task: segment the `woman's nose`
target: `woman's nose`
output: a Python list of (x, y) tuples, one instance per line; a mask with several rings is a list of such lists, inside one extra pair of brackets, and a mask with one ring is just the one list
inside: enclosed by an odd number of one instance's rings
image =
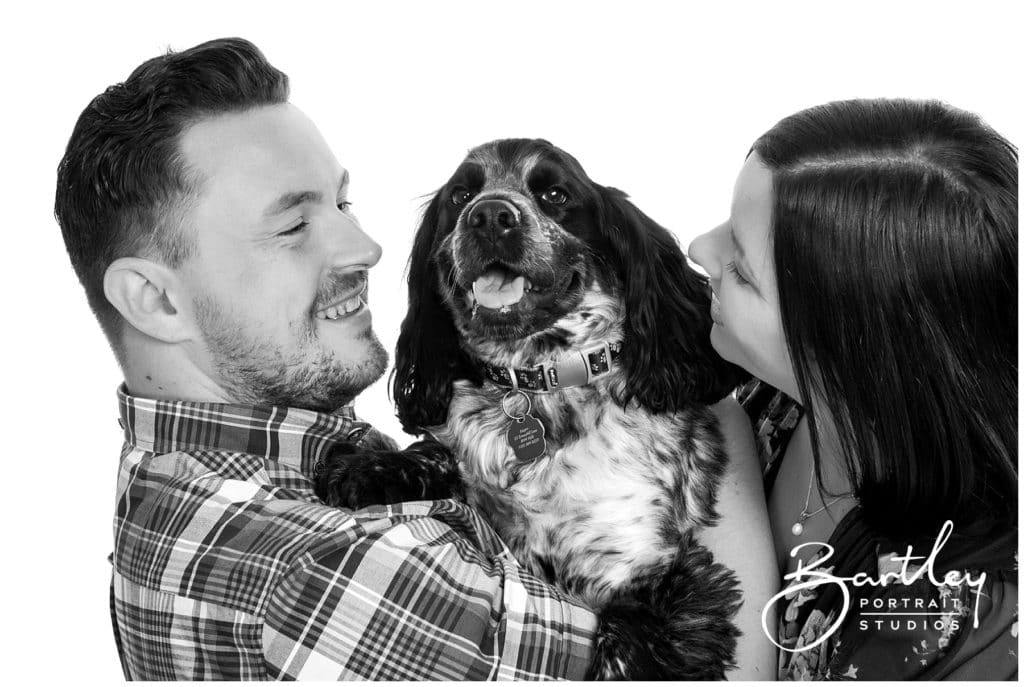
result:
[(705, 271), (711, 279), (720, 279), (721, 264), (717, 257), (715, 242), (716, 230), (712, 230), (695, 238), (690, 244), (687, 251), (688, 257)]

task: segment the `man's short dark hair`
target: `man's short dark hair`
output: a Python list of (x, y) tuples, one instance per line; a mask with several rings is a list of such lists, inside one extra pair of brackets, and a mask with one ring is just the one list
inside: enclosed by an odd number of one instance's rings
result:
[(178, 141), (187, 127), (206, 117), (286, 102), (289, 94), (288, 76), (272, 66), (257, 47), (241, 38), (223, 38), (150, 59), (134, 70), (125, 82), (111, 86), (92, 100), (80, 115), (58, 168), (55, 213), (73, 266), (85, 290), (88, 302), (119, 358), (123, 319), (104, 295), (103, 282), (106, 269), (116, 259), (129, 256), (154, 257), (175, 268), (193, 253), (194, 240), (182, 225), (183, 213), (202, 180), (185, 165)]

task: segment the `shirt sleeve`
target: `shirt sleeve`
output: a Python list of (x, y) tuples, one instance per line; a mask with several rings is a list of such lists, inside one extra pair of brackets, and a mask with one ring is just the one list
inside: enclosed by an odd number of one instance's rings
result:
[(324, 542), (299, 560), (276, 587), (268, 603), (262, 642), (270, 676), (281, 679), (461, 680), (583, 678), (591, 657), (596, 618), (591, 612), (569, 601), (552, 587), (524, 572), (507, 553), (485, 554), (457, 530), (434, 518), (410, 520), (352, 541)]

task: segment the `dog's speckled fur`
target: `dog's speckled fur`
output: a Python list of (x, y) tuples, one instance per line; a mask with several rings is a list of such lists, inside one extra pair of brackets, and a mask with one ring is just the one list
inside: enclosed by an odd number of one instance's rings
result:
[(485, 513), (520, 562), (536, 574), (558, 583), (593, 607), (600, 607), (640, 570), (663, 564), (676, 554), (681, 532), (713, 521), (714, 488), (725, 464), (718, 428), (709, 410), (696, 407), (672, 414), (654, 415), (632, 404), (625, 408), (606, 402), (614, 377), (587, 387), (569, 389), (555, 396), (534, 395), (532, 414), (545, 426), (548, 454), (529, 464), (519, 465), (504, 436), (510, 422), (500, 408), (504, 390), (488, 385), (482, 390), (463, 382), (456, 383), (447, 424), (429, 430), (438, 441), (453, 448), (460, 461), (472, 503)]
[[(485, 514), (523, 565), (596, 609), (604, 609), (594, 677), (721, 677), (731, 658), (736, 632), (730, 621), (739, 599), (732, 575), (692, 541), (691, 530), (714, 522), (715, 491), (727, 463), (715, 416), (707, 406), (725, 396), (738, 377), (710, 348), (707, 282), (688, 266), (673, 236), (638, 211), (621, 192), (594, 184), (572, 157), (546, 142), (519, 139), (494, 142), (474, 149), (427, 209), (410, 259), (410, 309), (399, 340), (394, 388), (400, 417), (407, 430), (428, 434), (451, 449), (460, 462), (470, 501)], [(531, 396), (531, 412), (544, 426), (548, 451), (533, 462), (517, 460), (505, 437), (511, 421), (501, 408), (508, 390), (483, 380), (474, 359), (523, 369), (605, 341), (622, 341), (623, 353), (613, 372), (589, 385)], [(493, 266), (527, 276), (538, 290), (505, 313), (477, 306), (471, 283)], [(468, 214), (483, 199), (500, 199), (515, 208), (518, 223), (505, 231), (493, 224), (473, 229)], [(544, 193), (552, 188), (567, 192), (567, 203), (550, 203)], [(523, 398), (508, 399), (516, 415), (524, 411)], [(680, 603), (671, 596), (701, 601)]]

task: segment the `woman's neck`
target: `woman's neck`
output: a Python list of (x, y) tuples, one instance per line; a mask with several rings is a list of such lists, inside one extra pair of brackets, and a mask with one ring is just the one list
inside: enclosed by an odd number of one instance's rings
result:
[[(836, 526), (856, 503), (838, 444), (831, 417), (818, 411), (815, 418), (819, 445), (820, 470), (824, 491), (819, 490), (817, 477), (813, 462), (809, 424), (806, 417), (802, 418), (789, 442), (773, 490), (769, 497), (769, 511), (780, 570), (784, 573), (794, 571), (798, 558), (807, 561), (817, 550), (818, 546), (803, 546), (794, 558), (791, 554), (793, 547), (814, 543), (824, 544), (830, 539)], [(803, 512), (812, 514), (805, 518), (801, 517)]]

